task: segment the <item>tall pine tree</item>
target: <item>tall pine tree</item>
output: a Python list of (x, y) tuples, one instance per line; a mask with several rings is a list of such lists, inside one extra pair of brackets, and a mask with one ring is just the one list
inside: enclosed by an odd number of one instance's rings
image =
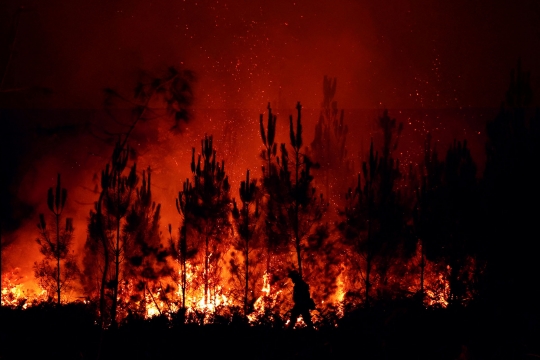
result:
[(372, 288), (375, 284), (380, 293), (387, 284), (388, 271), (399, 249), (400, 234), (403, 224), (403, 215), (400, 202), (400, 196), (395, 184), (400, 175), (399, 161), (392, 155), (397, 148), (403, 124), (397, 124), (396, 120), (390, 118), (386, 109), (382, 116), (378, 118), (378, 124), (383, 136), (383, 141), (381, 153), (375, 150), (372, 139), (368, 159), (362, 163), (362, 173), (358, 174), (356, 189), (350, 189), (346, 197), (347, 204), (343, 212), (344, 220), (340, 225), (344, 240), (350, 246), (351, 252), (355, 256), (350, 260), (357, 261), (357, 266), (350, 267), (357, 270), (358, 274), (353, 274), (352, 279), (361, 279), (362, 286), (364, 291), (364, 304), (369, 307), (372, 296)]
[(78, 275), (79, 271), (74, 254), (70, 253), (70, 248), (73, 238), (73, 222), (72, 218), (66, 218), (65, 223), (65, 227), (61, 230), (60, 220), (67, 198), (67, 190), (61, 187), (60, 174), (58, 174), (56, 189), (51, 188), (48, 190), (47, 201), (48, 208), (53, 214), (55, 221), (55, 228), (52, 235), (46, 223), (44, 214), (39, 214), (39, 219), (38, 228), (40, 232), (40, 237), (36, 240), (40, 247), (40, 251), (44, 256), (43, 260), (34, 264), (34, 270), (35, 276), (40, 284), (48, 293), (51, 298), (51, 293), (56, 292), (57, 304), (61, 304), (61, 293), (71, 288), (73, 282)]
[(196, 233), (198, 237), (198, 251), (203, 267), (202, 280), (204, 304), (210, 304), (221, 281), (219, 263), (227, 245), (225, 241), (228, 237), (230, 229), (230, 223), (229, 219), (231, 202), (230, 195), (230, 187), (224, 166), (224, 161), (218, 163), (212, 136), (205, 136), (201, 143), (201, 152), (196, 159), (194, 147), (192, 151), (191, 169), (193, 177), (192, 198), (192, 205), (191, 210), (185, 213), (184, 221), (188, 223)]
[(127, 168), (129, 149), (117, 143), (112, 156), (112, 160), (101, 173), (101, 190), (99, 198), (90, 214), (88, 229), (88, 238), (85, 246), (87, 250), (85, 262), (86, 285), (87, 291), (91, 295), (96, 286), (99, 286), (100, 321), (103, 326), (108, 325), (109, 320), (113, 327), (117, 325), (118, 320), (117, 316), (122, 265), (125, 259), (125, 250), (129, 238), (124, 229), (126, 218), (133, 204), (135, 191), (138, 181), (135, 163), (131, 169)]
[(233, 215), (236, 225), (238, 237), (234, 244), (235, 248), (242, 253), (243, 259), (243, 271), (241, 271), (236, 263), (235, 258), (231, 260), (232, 273), (242, 273), (244, 280), (244, 287), (243, 306), (244, 314), (246, 317), (249, 311), (249, 307), (255, 300), (253, 297), (249, 298), (249, 294), (254, 292), (252, 288), (250, 292), (250, 281), (255, 284), (257, 279), (253, 279), (254, 272), (249, 265), (254, 262), (250, 256), (256, 247), (254, 243), (257, 240), (254, 235), (256, 228), (259, 215), (259, 205), (257, 180), (253, 179), (250, 182), (250, 174), (248, 169), (246, 175), (246, 180), (241, 182), (239, 192), (242, 205), (241, 209), (238, 208), (235, 200), (233, 198)]

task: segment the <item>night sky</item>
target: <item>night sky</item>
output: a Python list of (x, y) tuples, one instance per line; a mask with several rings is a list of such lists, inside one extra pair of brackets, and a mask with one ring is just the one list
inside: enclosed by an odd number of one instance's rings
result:
[[(284, 125), (298, 100), (305, 106), (306, 143), (310, 143), (322, 96), (322, 80), (325, 75), (338, 78), (337, 104), (348, 111), (345, 118), (367, 143), (375, 116), (385, 108), (411, 131), (424, 126), (422, 134), (404, 139), (404, 152), (413, 151), (408, 143), (421, 139), (428, 127), (441, 126), (439, 134), (444, 143), (457, 136), (467, 137), (479, 157), (486, 138), (476, 137), (502, 102), (509, 83), (510, 73), (520, 57), (523, 70), (530, 71), (533, 93), (540, 94), (540, 2), (534, 0), (514, 1), (295, 1), (87, 1), (4, 1), (0, 5), (0, 68), (3, 78), (0, 90), (2, 113), (2, 160), (3, 170), (2, 241), (9, 255), (1, 266), (19, 266), (30, 271), (37, 254), (37, 213), (46, 211), (46, 190), (55, 184), (57, 172), (61, 172), (69, 192), (67, 214), (75, 218), (78, 242), (83, 245), (88, 212), (97, 196), (92, 192), (97, 181), (94, 176), (109, 159), (111, 148), (100, 141), (113, 120), (102, 113), (104, 87), (115, 88), (120, 94), (130, 94), (142, 73), (160, 74), (171, 65), (195, 71), (197, 79), (194, 85), (194, 118), (183, 134), (172, 134), (167, 123), (145, 124), (133, 145), (138, 151), (139, 169), (153, 166), (158, 197), (165, 209), (163, 224), (180, 220), (174, 217), (174, 197), (189, 172), (189, 155), (205, 132), (215, 133), (218, 150), (231, 166), (230, 178), (235, 188), (247, 166), (257, 170), (259, 158), (258, 116), (271, 101)], [(428, 125), (414, 115), (435, 117), (452, 123), (432, 121)], [(476, 115), (469, 118), (458, 111), (474, 111)], [(368, 146), (357, 144), (356, 154)]]
[(3, 88), (42, 85), (53, 90), (54, 95), (39, 105), (66, 108), (101, 108), (103, 87), (131, 90), (139, 70), (155, 71), (168, 66), (182, 64), (198, 73), (197, 108), (264, 108), (267, 101), (278, 98), (280, 92), (289, 107), (301, 97), (306, 107), (319, 108), (322, 78), (324, 74), (340, 79), (340, 105), (346, 108), (412, 108), (497, 107), (508, 83), (508, 74), (520, 56), (524, 68), (532, 71), (534, 90), (538, 88), (540, 48), (540, 6), (537, 1), (459, 1), (445, 2), (421, 1), (297, 1), (232, 1), (95, 1), (85, 2), (53, 1), (7, 1), (0, 5), (2, 21), (2, 65), (5, 61), (6, 35), (14, 20), (17, 8), (25, 6), (20, 16), (15, 50)]

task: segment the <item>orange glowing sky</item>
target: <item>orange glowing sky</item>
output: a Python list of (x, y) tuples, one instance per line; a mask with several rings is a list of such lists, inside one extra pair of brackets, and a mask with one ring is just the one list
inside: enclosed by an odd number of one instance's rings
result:
[[(260, 143), (257, 121), (269, 101), (276, 108), (281, 129), (277, 141), (286, 142), (286, 120), (298, 100), (305, 106), (305, 144), (310, 143), (322, 96), (322, 76), (338, 77), (337, 105), (348, 110), (346, 119), (353, 129), (351, 151), (356, 157), (368, 144), (372, 120), (382, 108), (397, 109), (389, 114), (404, 122), (412, 136), (403, 140), (406, 153), (429, 128), (437, 126), (444, 150), (448, 139), (468, 137), (474, 152), (481, 153), (483, 145), (477, 138), (487, 119), (485, 114), (470, 118), (431, 114), (428, 122), (424, 111), (498, 107), (508, 86), (510, 70), (521, 57), (524, 70), (531, 70), (533, 91), (540, 94), (540, 4), (536, 1), (409, 1), (133, 1), (4, 1), (0, 5), (0, 67), (5, 73), (1, 89), (0, 106), (6, 126), (2, 134), (3, 201), (2, 210), (2, 240), (10, 255), (7, 264), (31, 267), (39, 253), (35, 245), (37, 214), (46, 211), (45, 200), (46, 190), (54, 185), (59, 171), (69, 192), (67, 215), (74, 217), (79, 246), (84, 242), (87, 215), (96, 196), (92, 191), (97, 181), (94, 177), (109, 158), (111, 149), (93, 136), (117, 125), (101, 111), (105, 86), (129, 95), (142, 71), (158, 74), (172, 64), (196, 72), (194, 120), (182, 135), (171, 134), (167, 123), (146, 124), (139, 129), (131, 145), (137, 149), (139, 170), (151, 165), (154, 170), (155, 195), (164, 207), (163, 227), (176, 220), (174, 197), (188, 173), (191, 147), (199, 148), (203, 133), (214, 134), (219, 158), (223, 157), (234, 189), (249, 166), (258, 175)], [(49, 95), (32, 94), (28, 89), (38, 86), (50, 89)], [(413, 109), (413, 119), (403, 113), (399, 109)], [(17, 19), (15, 43), (9, 41)], [(353, 112), (359, 109), (369, 109), (362, 115)]]

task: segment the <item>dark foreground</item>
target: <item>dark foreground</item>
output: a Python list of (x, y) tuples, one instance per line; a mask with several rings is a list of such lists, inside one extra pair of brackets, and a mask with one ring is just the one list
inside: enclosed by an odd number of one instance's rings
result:
[(71, 304), (58, 309), (51, 305), (44, 305), (23, 310), (0, 307), (0, 359), (142, 359), (203, 358), (300, 359), (304, 358), (331, 359), (359, 358), (368, 359), (540, 359), (540, 334), (538, 316), (529, 316), (519, 312), (488, 310), (477, 306), (455, 309), (429, 309), (393, 306), (353, 311), (340, 320), (338, 328), (327, 326), (315, 331), (303, 329), (289, 331), (269, 326), (248, 326), (241, 321), (222, 320), (212, 325), (199, 326), (194, 324), (184, 325), (159, 317), (148, 320), (132, 320), (113, 330), (102, 331), (95, 325), (92, 312), (82, 304)]

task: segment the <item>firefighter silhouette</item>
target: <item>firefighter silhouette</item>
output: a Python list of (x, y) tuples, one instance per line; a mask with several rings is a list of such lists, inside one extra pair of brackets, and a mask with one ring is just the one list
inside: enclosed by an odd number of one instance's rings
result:
[(288, 277), (292, 280), (294, 284), (293, 293), (293, 297), (294, 305), (291, 311), (291, 315), (290, 320), (288, 327), (290, 329), (294, 328), (296, 322), (299, 315), (301, 315), (304, 321), (308, 328), (313, 329), (313, 324), (311, 318), (310, 310), (315, 310), (315, 304), (313, 300), (310, 295), (309, 289), (309, 285), (302, 279), (300, 275), (297, 271), (294, 270), (289, 273)]

